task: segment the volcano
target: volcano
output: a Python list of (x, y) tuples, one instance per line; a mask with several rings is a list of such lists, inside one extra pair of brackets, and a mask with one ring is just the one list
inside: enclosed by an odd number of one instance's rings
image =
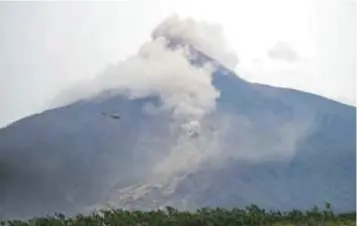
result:
[[(213, 55), (206, 54), (205, 50), (186, 43), (185, 39), (175, 40), (165, 36), (165, 51), (172, 52), (179, 50), (193, 70), (200, 70), (208, 65), (211, 70), (209, 84), (217, 93), (214, 97), (214, 106), (202, 103), (202, 97), (195, 94), (201, 92), (200, 87), (195, 88), (189, 95), (176, 95), (172, 95), (162, 85), (161, 80), (147, 80), (156, 85), (160, 84), (158, 91), (133, 95), (132, 87), (112, 86), (98, 90), (91, 97), (80, 98), (73, 102), (20, 120), (0, 130), (0, 218), (39, 216), (56, 212), (73, 214), (101, 208), (151, 209), (169, 205), (182, 209), (194, 209), (200, 207), (243, 207), (250, 204), (255, 204), (263, 208), (286, 210), (296, 208), (304, 209), (330, 202), (335, 209), (339, 211), (355, 209), (356, 169), (356, 108), (312, 94), (300, 91), (247, 82)], [(188, 102), (208, 110), (203, 114), (195, 108), (188, 114), (185, 110), (193, 108)], [(135, 92), (142, 89), (142, 83), (135, 83)], [(110, 69), (104, 73), (119, 76)], [(180, 97), (179, 104), (168, 104)], [(153, 58), (149, 53), (145, 59)]]

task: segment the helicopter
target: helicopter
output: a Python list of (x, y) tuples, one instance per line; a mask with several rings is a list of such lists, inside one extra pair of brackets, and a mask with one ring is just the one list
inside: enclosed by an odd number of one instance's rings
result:
[(102, 115), (105, 116), (109, 117), (113, 119), (116, 119), (117, 120), (121, 118), (119, 114), (111, 113), (113, 114), (108, 114), (104, 112), (102, 112)]

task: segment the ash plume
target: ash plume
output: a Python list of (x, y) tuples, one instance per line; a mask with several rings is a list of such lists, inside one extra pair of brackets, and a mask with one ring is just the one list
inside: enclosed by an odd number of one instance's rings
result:
[(62, 105), (74, 102), (78, 100), (95, 96), (106, 90), (111, 90), (113, 95), (118, 94), (124, 95), (130, 99), (135, 99), (152, 96), (159, 97), (160, 103), (159, 107), (148, 106), (148, 113), (170, 112), (174, 129), (179, 131), (180, 136), (176, 144), (172, 148), (172, 152), (178, 152), (177, 149), (188, 149), (192, 151), (197, 148), (192, 146), (191, 136), (198, 135), (201, 122), (205, 116), (214, 111), (219, 92), (212, 84), (212, 74), (216, 68), (214, 62), (208, 60), (198, 64), (191, 62), (197, 58), (197, 51), (204, 54), (229, 68), (234, 68), (237, 62), (235, 55), (228, 51), (223, 38), (221, 28), (217, 25), (213, 25), (203, 22), (198, 22), (191, 19), (180, 19), (177, 15), (168, 18), (158, 25), (152, 33), (152, 39), (141, 46), (136, 55), (130, 57), (126, 60), (110, 67), (101, 75), (67, 92), (56, 100)]
[[(219, 93), (212, 84), (212, 73), (214, 69), (212, 62), (207, 61), (202, 65), (193, 65), (189, 60), (193, 53), (189, 50), (192, 47), (199, 50), (222, 63), (234, 67), (236, 63), (236, 58), (233, 54), (226, 50), (221, 32), (219, 27), (202, 22), (197, 22), (191, 19), (180, 19), (176, 16), (172, 16), (165, 20), (154, 29), (151, 40), (143, 44), (136, 55), (128, 58), (128, 59), (110, 67), (102, 74), (92, 80), (75, 87), (57, 98), (56, 103), (58, 105), (68, 104), (84, 98), (89, 98), (96, 95), (105, 90), (112, 90), (118, 94), (124, 94), (129, 98), (133, 99), (140, 98), (147, 96), (156, 96), (160, 97), (162, 110), (173, 110), (173, 117), (178, 119), (187, 118), (197, 119), (211, 111), (215, 108), (215, 100), (219, 97)], [(169, 45), (174, 41), (179, 43), (180, 45), (173, 48)]]

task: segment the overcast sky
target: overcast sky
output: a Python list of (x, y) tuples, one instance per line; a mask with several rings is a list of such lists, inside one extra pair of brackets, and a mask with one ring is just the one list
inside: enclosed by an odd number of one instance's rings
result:
[(190, 16), (196, 19), (221, 24), (228, 43), (240, 59), (236, 70), (241, 77), (251, 81), (286, 87), (290, 87), (322, 95), (349, 104), (355, 104), (356, 44), (356, 1), (340, 0), (295, 0), (253, 0), (245, 1), (217, 0), (207, 1), (179, 0), (175, 1), (155, 0), (127, 0), (129, 1), (104, 2), (44, 2), (40, 3), (30, 2), (0, 2), (0, 127), (26, 116), (47, 109), (52, 99), (61, 91), (75, 82), (90, 78), (103, 71), (108, 64), (117, 62), (135, 53), (143, 42), (150, 38), (150, 34), (154, 27), (169, 15), (176, 13), (181, 16)]

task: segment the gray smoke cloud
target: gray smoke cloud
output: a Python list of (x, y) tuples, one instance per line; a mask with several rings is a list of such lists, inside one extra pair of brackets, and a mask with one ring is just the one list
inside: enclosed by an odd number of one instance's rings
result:
[(175, 41), (189, 45), (193, 46), (200, 51), (201, 51), (210, 57), (216, 60), (220, 63), (226, 67), (230, 69), (234, 69), (237, 64), (237, 57), (234, 53), (230, 51), (224, 39), (222, 29), (220, 25), (208, 23), (203, 21), (199, 22), (189, 18), (185, 20), (181, 20), (178, 16), (174, 15), (175, 16), (170, 17), (157, 26), (157, 28), (153, 31), (152, 36), (155, 38), (163, 36)]
[[(203, 116), (211, 111), (215, 108), (215, 100), (219, 97), (219, 93), (212, 84), (212, 73), (215, 67), (209, 62), (205, 63), (202, 67), (193, 66), (189, 61), (191, 53), (189, 48), (192, 47), (196, 48), (225, 65), (234, 67), (236, 63), (236, 57), (231, 53), (227, 51), (219, 27), (201, 22), (196, 22), (191, 19), (180, 19), (176, 16), (168, 18), (164, 21), (153, 31), (151, 40), (143, 44), (136, 55), (109, 68), (106, 72), (90, 81), (88, 81), (61, 95), (55, 102), (57, 106), (71, 103), (81, 99), (92, 97), (100, 93), (105, 90), (114, 90), (114, 92), (125, 94), (128, 98), (133, 99), (141, 98), (147, 96), (159, 96), (162, 103), (161, 110), (173, 110), (173, 117), (177, 120), (189, 122), (193, 120), (197, 121)], [(174, 40), (178, 40), (183, 45), (173, 48), (168, 45)]]

